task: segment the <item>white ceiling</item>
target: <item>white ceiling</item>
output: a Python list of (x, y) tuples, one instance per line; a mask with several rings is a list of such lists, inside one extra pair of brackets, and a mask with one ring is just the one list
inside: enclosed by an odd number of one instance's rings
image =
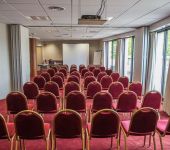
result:
[[(149, 25), (162, 19), (170, 15), (170, 0), (107, 0), (105, 9), (102, 16), (102, 19), (107, 19), (108, 17), (112, 17), (112, 20), (108, 21), (103, 25), (93, 26), (78, 25), (78, 19), (83, 15), (95, 15), (100, 7), (101, 0), (0, 0), (0, 22), (10, 24), (21, 24), (30, 28), (30, 34), (43, 40), (72, 39), (97, 39), (131, 31), (138, 27), (143, 26)], [(48, 16), (51, 20), (43, 21), (33, 21), (28, 18), (30, 16)], [(47, 9), (50, 6), (58, 6), (66, 8), (64, 11), (56, 11)]]

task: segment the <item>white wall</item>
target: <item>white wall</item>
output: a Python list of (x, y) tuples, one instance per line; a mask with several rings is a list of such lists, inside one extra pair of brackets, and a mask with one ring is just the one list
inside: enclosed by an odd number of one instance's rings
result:
[(10, 71), (10, 65), (9, 56), (8, 35), (8, 30), (7, 25), (3, 24), (0, 23), (0, 80), (1, 78), (0, 83), (0, 99), (5, 98), (8, 93), (10, 92), (11, 88)]

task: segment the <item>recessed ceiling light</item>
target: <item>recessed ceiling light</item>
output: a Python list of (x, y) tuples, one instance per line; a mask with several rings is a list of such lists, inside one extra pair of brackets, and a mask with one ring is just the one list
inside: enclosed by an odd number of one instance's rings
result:
[(106, 19), (109, 21), (113, 19), (113, 17), (107, 17)]
[(53, 10), (62, 11), (66, 9), (64, 7), (54, 6), (49, 6), (48, 9)]

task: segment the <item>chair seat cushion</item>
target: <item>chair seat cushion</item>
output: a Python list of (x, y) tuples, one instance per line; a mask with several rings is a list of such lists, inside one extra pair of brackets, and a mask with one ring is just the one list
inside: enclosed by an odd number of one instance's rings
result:
[(128, 134), (130, 124), (130, 120), (125, 120), (127, 121), (123, 121), (122, 120), (121, 125), (126, 134)]
[[(168, 123), (168, 120), (159, 120), (157, 124), (157, 130), (162, 136), (166, 131), (165, 132), (166, 128), (166, 127)], [(170, 133), (169, 132), (169, 134), (170, 134)]]

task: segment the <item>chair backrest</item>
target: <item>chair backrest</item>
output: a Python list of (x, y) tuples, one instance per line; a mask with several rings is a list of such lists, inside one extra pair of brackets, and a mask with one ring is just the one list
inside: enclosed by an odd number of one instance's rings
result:
[(57, 97), (61, 96), (59, 94), (59, 88), (58, 84), (53, 81), (50, 81), (46, 83), (44, 87), (44, 91), (51, 92), (52, 93)]
[(67, 71), (69, 70), (69, 66), (67, 64), (63, 64), (61, 67), (61, 68), (65, 68), (66, 72)]
[(86, 93), (87, 98), (88, 98), (92, 99), (96, 93), (101, 92), (102, 91), (102, 87), (100, 83), (96, 81), (92, 81), (94, 82), (89, 83), (87, 87), (87, 95)]
[(22, 111), (17, 114), (14, 120), (15, 126), (16, 137), (22, 139), (40, 139), (45, 138), (45, 134), (44, 123), (43, 119), (38, 113), (28, 110), (24, 111)]
[(113, 71), (111, 69), (107, 69), (105, 70), (107, 74), (108, 75), (110, 76)]
[(112, 78), (108, 75), (106, 75), (102, 77), (100, 82), (102, 86), (102, 89), (106, 90), (105, 89), (107, 90), (111, 84), (112, 82)]
[(67, 82), (69, 82), (73, 81), (79, 84), (80, 82), (79, 78), (77, 77), (78, 76), (72, 75), (68, 77)]
[(113, 72), (113, 74), (112, 72), (110, 76), (112, 77), (113, 82), (119, 81), (118, 80), (120, 76), (121, 75), (117, 72)]
[(107, 73), (102, 71), (102, 72), (99, 73), (97, 77), (97, 81), (100, 82), (102, 77), (106, 75), (107, 75)]
[(57, 111), (57, 103), (56, 98), (54, 94), (50, 92), (44, 92), (40, 93), (37, 97), (36, 102), (37, 112), (42, 113), (58, 112)]
[(106, 70), (104, 66), (100, 66), (99, 68), (102, 72)]
[(37, 84), (33, 82), (27, 82), (23, 85), (23, 89), (24, 93), (28, 100), (29, 99), (36, 99), (37, 95), (38, 97), (39, 91)]
[(80, 81), (81, 76), (79, 72), (77, 71), (75, 71), (70, 74), (73, 75), (74, 75), (78, 77)]
[(88, 67), (89, 71), (91, 71), (92, 72), (96, 67), (93, 65), (89, 65)]
[(73, 64), (69, 67), (72, 68), (77, 68), (77, 65), (75, 64)]
[(10, 137), (6, 123), (6, 122), (3, 116), (0, 114), (0, 139), (9, 139)]
[(62, 73), (63, 73), (65, 78), (67, 77), (67, 70), (64, 68), (62, 68), (58, 71)]
[(58, 70), (59, 69), (55, 66), (50, 67), (55, 70), (55, 74)]
[(78, 91), (73, 91), (69, 93), (66, 98), (66, 109), (70, 109), (74, 110), (78, 112), (85, 112), (86, 108), (85, 99), (85, 97), (82, 92)]
[(60, 76), (62, 79), (64, 84), (65, 75), (64, 77), (64, 74), (62, 72), (59, 72), (55, 73), (55, 75)]
[(129, 92), (124, 92), (119, 96), (117, 106), (117, 111), (124, 112), (132, 112), (136, 109), (137, 103), (137, 97), (136, 93), (135, 93), (131, 91), (127, 91)]
[(70, 68), (70, 74), (75, 71), (77, 71), (77, 69), (75, 68)]
[(62, 80), (61, 76), (56, 75), (52, 77), (51, 80), (52, 81), (58, 84), (59, 88), (62, 89), (64, 84), (63, 82), (63, 78)]
[(129, 78), (125, 76), (121, 77), (119, 77), (118, 81), (122, 83), (124, 87), (124, 88), (128, 88), (129, 80)]
[(81, 73), (81, 72), (85, 67), (86, 69), (85, 65), (80, 65), (79, 68), (79, 73)]
[(110, 93), (106, 92), (99, 92), (95, 94), (93, 99), (92, 112), (97, 112), (98, 110), (105, 109), (112, 109), (112, 97)]
[(93, 71), (94, 76), (97, 77), (98, 75), (101, 71), (99, 68), (95, 68)]
[(55, 73), (55, 70), (53, 68), (49, 68), (47, 71), (50, 75), (50, 77), (53, 77)]
[(64, 95), (67, 96), (67, 94), (71, 92), (72, 91), (80, 91), (80, 87), (79, 84), (76, 83), (76, 82), (70, 81), (72, 82), (68, 82), (65, 86), (64, 91)]
[(112, 137), (116, 135), (118, 135), (120, 127), (120, 119), (118, 113), (111, 109), (104, 109), (99, 111), (95, 114), (94, 115), (92, 119), (91, 130), (90, 135), (91, 137), (102, 138)]
[(82, 124), (81, 117), (76, 111), (72, 110), (64, 109), (66, 110), (63, 110), (57, 113), (54, 118), (53, 125), (53, 133), (55, 137), (62, 138), (72, 138), (81, 137), (82, 133)]
[(25, 95), (22, 93), (15, 91), (17, 92), (11, 92), (7, 95), (6, 99), (7, 111), (12, 114), (16, 114), (21, 111), (29, 109), (28, 108), (27, 103), (27, 99)]
[(88, 76), (94, 76), (93, 72), (89, 71), (84, 74), (84, 79)]
[(87, 68), (83, 68), (81, 71), (81, 77), (83, 78), (85, 73), (89, 71)]
[(113, 82), (109, 87), (108, 91), (112, 96), (113, 99), (118, 99), (121, 93), (123, 92), (124, 88), (122, 84), (123, 83), (117, 82)]
[(141, 107), (150, 107), (158, 110), (159, 108), (160, 110), (161, 100), (162, 102), (162, 97), (160, 93), (161, 92), (155, 91), (151, 91), (147, 93), (146, 94), (143, 99), (143, 101)]
[(139, 98), (140, 97), (142, 96), (142, 84), (139, 82), (132, 82), (129, 86), (129, 90), (135, 92)]
[(94, 81), (96, 81), (96, 78), (93, 76), (87, 76), (84, 80), (84, 89), (87, 89), (88, 84)]
[(159, 117), (157, 112), (154, 109), (147, 107), (143, 108), (142, 108), (138, 110), (138, 111), (133, 114), (131, 120), (128, 133), (130, 134), (131, 133), (136, 134), (134, 133), (139, 134), (148, 134), (155, 133), (157, 122)]
[(35, 84), (36, 83), (37, 84), (39, 89), (42, 90), (43, 89), (46, 82), (45, 78), (43, 76), (39, 75), (37, 76), (35, 76), (33, 80)]
[(51, 78), (49, 73), (47, 72), (42, 72), (41, 75), (42, 76), (45, 78), (46, 82), (50, 81), (50, 77)]

